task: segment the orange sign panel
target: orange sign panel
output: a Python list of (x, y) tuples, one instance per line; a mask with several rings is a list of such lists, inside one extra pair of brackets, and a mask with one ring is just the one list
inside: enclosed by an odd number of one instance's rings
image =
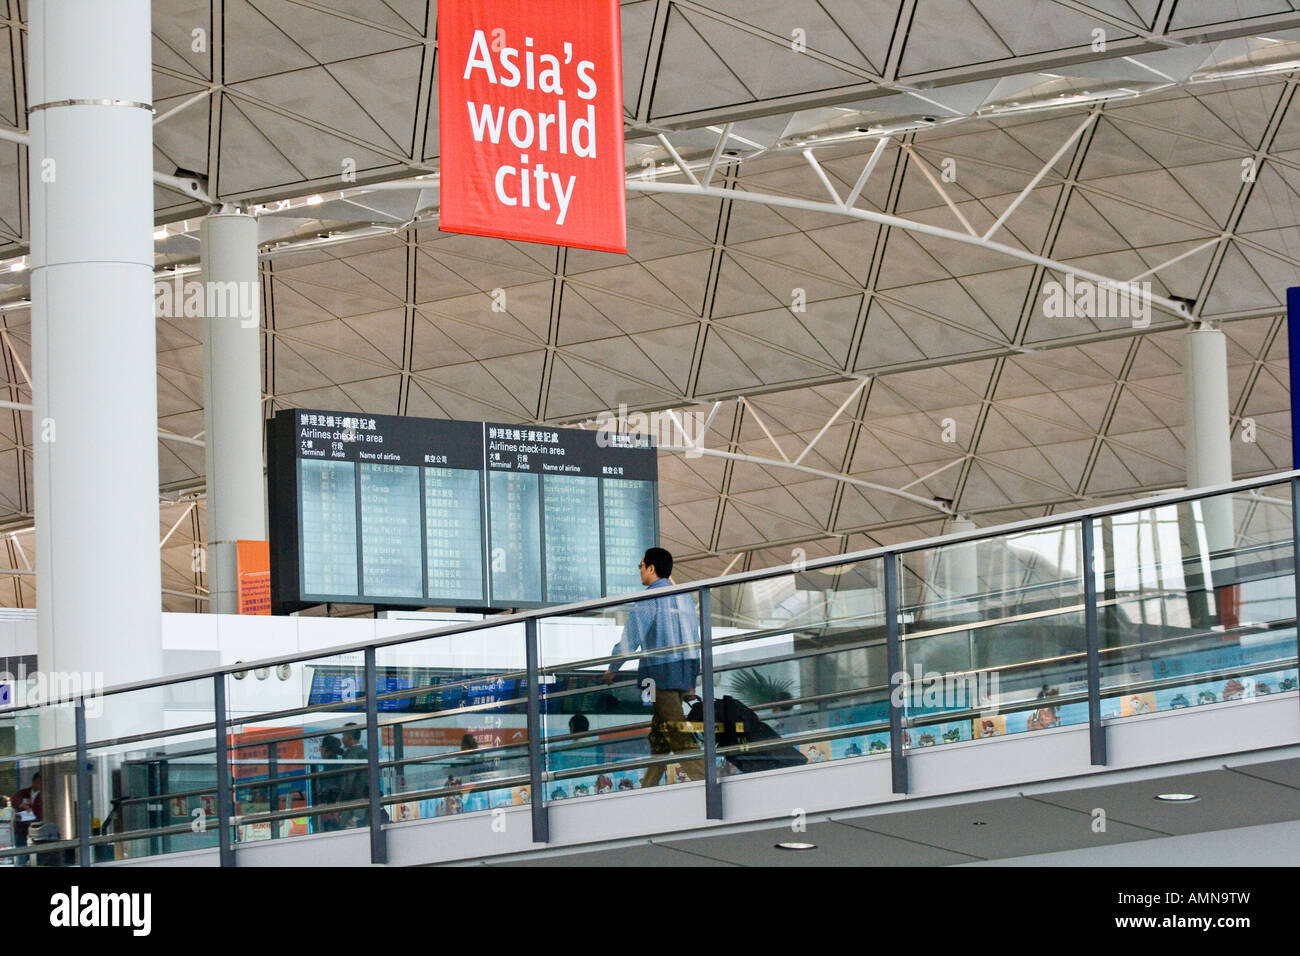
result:
[(269, 615), (271, 611), (271, 599), (269, 553), (269, 541), (239, 540), (237, 547), (238, 613), (242, 615)]

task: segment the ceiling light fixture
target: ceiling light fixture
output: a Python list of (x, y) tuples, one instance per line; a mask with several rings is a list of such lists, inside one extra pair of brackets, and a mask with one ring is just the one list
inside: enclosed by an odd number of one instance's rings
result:
[(976, 116), (987, 117), (1050, 110), (1138, 97), (1140, 91), (1129, 88), (1121, 88), (1114, 90), (1099, 92), (1083, 91), (1076, 93), (1063, 93), (1053, 97), (1024, 101), (1013, 101), (982, 108), (976, 111)]
[(1155, 799), (1165, 802), (1178, 803), (1184, 803), (1199, 801), (1199, 796), (1194, 794), (1186, 793), (1173, 792), (1169, 793), (1158, 794)]
[(816, 844), (800, 842), (784, 842), (775, 844), (775, 848), (790, 851), (800, 851), (813, 850), (817, 848)]
[(1193, 84), (1252, 77), (1292, 72), (1300, 68), (1300, 60), (1290, 60), (1277, 63), (1224, 70), (1212, 71), (1199, 71), (1192, 74), (1188, 81)]
[(920, 120), (888, 126), (880, 124), (856, 127), (852, 130), (828, 135), (808, 134), (784, 140), (779, 145), (787, 147), (802, 147), (813, 145), (821, 146), (854, 141), (869, 138), (891, 137), (933, 128), (938, 121), (932, 117), (925, 117)]
[[(637, 172), (627, 178), (643, 181), (655, 181), (657, 176), (679, 174), (683, 171), (674, 161), (661, 164), (656, 164), (640, 168)], [(685, 163), (686, 168), (693, 172), (707, 170), (712, 164), (712, 160), (698, 160)], [(740, 155), (732, 150), (730, 155), (735, 156)]]

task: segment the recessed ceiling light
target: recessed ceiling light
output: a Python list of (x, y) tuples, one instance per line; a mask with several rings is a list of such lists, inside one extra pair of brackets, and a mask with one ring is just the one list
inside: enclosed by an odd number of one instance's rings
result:
[(974, 826), (986, 826), (988, 825), (986, 821), (973, 821), (972, 824)]
[(1161, 801), (1181, 803), (1199, 801), (1198, 795), (1187, 793), (1176, 793), (1169, 793), (1157, 794), (1156, 799)]
[(784, 850), (795, 851), (799, 851), (812, 850), (817, 848), (816, 844), (800, 842), (784, 842), (775, 844), (775, 848)]

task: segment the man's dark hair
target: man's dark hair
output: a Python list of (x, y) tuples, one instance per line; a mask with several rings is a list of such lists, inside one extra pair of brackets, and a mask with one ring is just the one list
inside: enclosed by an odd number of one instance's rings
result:
[(651, 547), (645, 553), (643, 562), (646, 566), (654, 568), (658, 578), (669, 578), (673, 565), (672, 555), (666, 550), (658, 547)]
[(569, 721), (569, 727), (570, 733), (584, 733), (589, 731), (589, 720), (585, 715), (579, 713), (572, 716)]
[(339, 738), (333, 735), (327, 735), (322, 740), (320, 747), (322, 755), (339, 755), (342, 751), (342, 746)]
[(38, 770), (33, 776), (31, 780), (32, 784), (33, 784), (38, 780), (43, 778), (41, 774)]

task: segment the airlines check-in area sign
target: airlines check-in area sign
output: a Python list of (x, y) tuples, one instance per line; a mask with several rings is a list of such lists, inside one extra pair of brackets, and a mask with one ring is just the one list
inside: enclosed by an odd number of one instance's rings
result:
[(440, 0), (438, 15), (440, 138), (440, 226), (441, 230), (626, 253), (626, 226), (621, 49), (618, 0)]

